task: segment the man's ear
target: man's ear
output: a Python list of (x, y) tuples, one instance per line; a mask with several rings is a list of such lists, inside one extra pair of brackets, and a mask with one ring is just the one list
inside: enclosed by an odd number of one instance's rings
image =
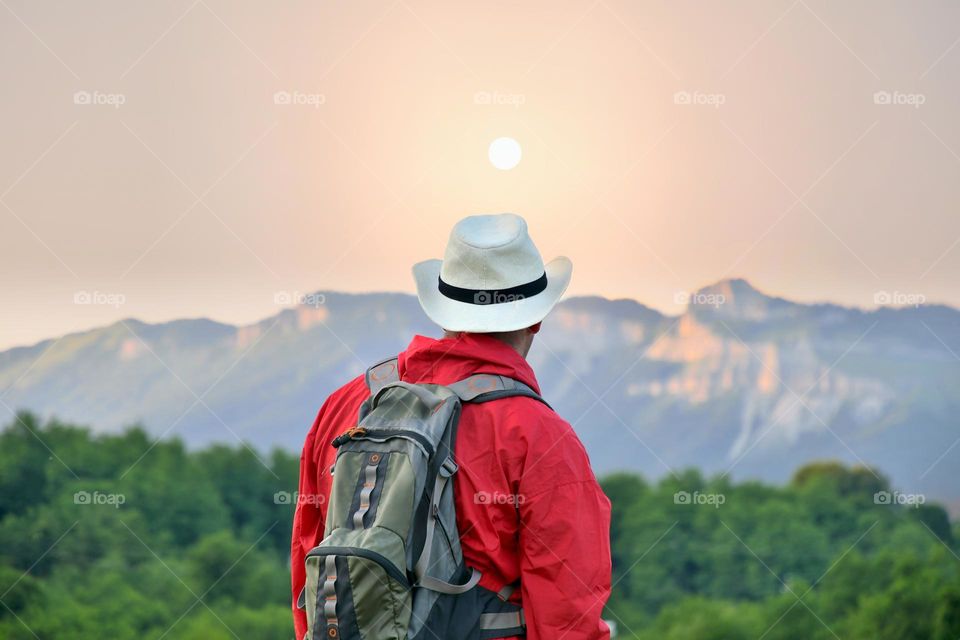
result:
[(537, 324), (533, 325), (527, 329), (533, 334), (538, 334), (541, 328), (542, 322), (538, 322)]

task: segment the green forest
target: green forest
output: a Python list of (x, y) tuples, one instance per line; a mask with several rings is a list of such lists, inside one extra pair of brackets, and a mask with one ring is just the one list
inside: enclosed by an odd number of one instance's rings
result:
[[(298, 456), (278, 450), (266, 455), (242, 446), (212, 446), (194, 452), (175, 439), (156, 441), (139, 427), (109, 436), (23, 413), (0, 433), (0, 639), (289, 640), (293, 635), (289, 610), (288, 551), (298, 466)], [(901, 496), (870, 470), (826, 462), (800, 468), (786, 487), (708, 478), (693, 470), (652, 483), (634, 474), (614, 474), (601, 480), (613, 504), (612, 538), (614, 591), (604, 616), (617, 624), (617, 638), (663, 639), (746, 639), (955, 640), (960, 637), (960, 529), (940, 506)]]

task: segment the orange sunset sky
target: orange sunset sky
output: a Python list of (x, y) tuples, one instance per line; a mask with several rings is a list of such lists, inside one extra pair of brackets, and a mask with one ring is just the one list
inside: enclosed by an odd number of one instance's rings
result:
[[(134, 316), (149, 321), (201, 316), (242, 324), (277, 312), (276, 292), (414, 290), (408, 267), (420, 259), (440, 256), (451, 223), (469, 213), (511, 211), (524, 215), (545, 258), (567, 254), (576, 264), (570, 293), (630, 297), (669, 313), (681, 310), (678, 294), (726, 277), (743, 276), (766, 292), (798, 300), (874, 307), (877, 291), (921, 295), (925, 301), (960, 305), (960, 108), (960, 4), (952, 2), (768, 0), (753, 2), (502, 2), (169, 0), (161, 2), (1, 0), (0, 5), (0, 134), (4, 143), (0, 161), (0, 350)], [(515, 169), (499, 170), (488, 161), (487, 146), (502, 135), (519, 141), (524, 155)], [(82, 292), (99, 294), (100, 304), (75, 304)]]

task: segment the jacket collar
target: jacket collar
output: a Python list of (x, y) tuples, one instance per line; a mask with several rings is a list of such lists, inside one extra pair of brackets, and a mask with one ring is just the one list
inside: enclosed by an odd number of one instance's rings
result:
[(415, 336), (407, 348), (398, 358), (398, 369), (401, 379), (409, 382), (450, 384), (476, 373), (483, 373), (506, 376), (524, 383), (540, 394), (540, 389), (533, 370), (524, 358), (511, 347), (489, 335), (473, 333), (461, 333), (457, 337), (436, 339), (420, 335)]

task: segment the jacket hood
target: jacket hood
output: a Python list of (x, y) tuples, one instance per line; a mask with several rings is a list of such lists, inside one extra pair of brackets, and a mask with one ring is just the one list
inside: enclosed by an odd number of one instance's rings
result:
[(489, 335), (469, 333), (461, 333), (457, 337), (437, 339), (419, 335), (415, 336), (405, 351), (398, 355), (398, 371), (402, 380), (417, 383), (451, 384), (477, 373), (501, 375), (523, 382), (539, 394), (540, 389), (533, 370), (524, 358), (511, 347)]

